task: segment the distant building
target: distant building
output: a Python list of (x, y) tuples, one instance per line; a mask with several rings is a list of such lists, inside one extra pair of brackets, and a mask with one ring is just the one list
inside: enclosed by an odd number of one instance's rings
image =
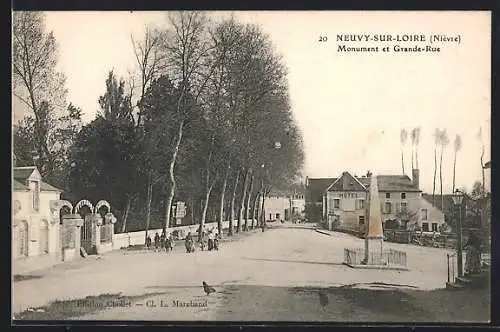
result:
[[(311, 200), (305, 203), (310, 206), (321, 206), (321, 219), (328, 229), (340, 229), (355, 232), (364, 232), (366, 225), (369, 196), (368, 198), (371, 174), (359, 177), (352, 175), (348, 172), (343, 172), (339, 178), (319, 179), (308, 179), (309, 184), (306, 197)], [(413, 180), (405, 175), (377, 175), (382, 215), (382, 220), (384, 227), (396, 224), (404, 228), (419, 227), (428, 227), (431, 232), (434, 228), (437, 232), (440, 225), (444, 223), (444, 215), (439, 209), (435, 208), (423, 199), (419, 187), (419, 170), (412, 170)]]
[(264, 208), (265, 216), (266, 220), (290, 220), (293, 218), (302, 218), (304, 215), (305, 204), (305, 200), (304, 193), (297, 192), (290, 194), (282, 192), (273, 192), (265, 198), (264, 204)]

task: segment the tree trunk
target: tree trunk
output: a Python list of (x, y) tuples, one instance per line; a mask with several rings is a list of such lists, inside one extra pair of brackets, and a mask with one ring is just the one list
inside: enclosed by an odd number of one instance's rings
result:
[(228, 177), (230, 173), (230, 165), (228, 162), (228, 164), (222, 185), (220, 200), (220, 207), (218, 225), (218, 231), (221, 236), (223, 233), (224, 211), (225, 197), (225, 192), (226, 190)]
[(483, 158), (484, 158), (484, 146), (482, 147), (481, 162), (482, 177), (481, 204), (481, 216), (480, 214), (481, 219), (481, 223), (480, 227), (482, 227), (485, 225), (486, 213), (486, 205), (485, 184), (485, 170)]
[(411, 163), (412, 171), (415, 167), (414, 162), (414, 154), (415, 152), (414, 145), (412, 142), (412, 152), (411, 159)]
[(415, 164), (417, 170), (419, 168), (418, 163), (418, 144), (415, 148)]
[(260, 197), (260, 193), (258, 192), (257, 192), (254, 198), (252, 212), (252, 214), (251, 229), (254, 229), (255, 225), (254, 223), (256, 219), (257, 205), (257, 204), (259, 201)]
[(266, 219), (265, 210), (265, 205), (266, 189), (264, 189), (263, 192), (262, 199), (261, 216), (261, 226), (264, 226), (265, 224), (265, 217)]
[(245, 231), (248, 230), (248, 222), (250, 215), (250, 207), (251, 197), (253, 189), (254, 176), (252, 174), (252, 176), (250, 179), (250, 183), (248, 192), (247, 197), (247, 199), (245, 211), (245, 220), (244, 227)]
[(245, 171), (244, 183), (242, 189), (242, 193), (241, 198), (239, 212), (239, 216), (237, 224), (237, 233), (241, 232), (242, 228), (242, 223), (244, 216), (244, 211), (246, 200), (246, 190), (247, 192), (249, 174), (250, 170)]
[(454, 155), (453, 168), (453, 172), (452, 189), (452, 194), (454, 194), (455, 190), (455, 186), (456, 170), (456, 163), (457, 151), (455, 151)]
[(444, 204), (443, 192), (442, 173), (442, 166), (444, 149), (444, 145), (443, 144), (441, 148), (440, 163), (439, 168), (440, 186), (441, 205), (441, 210), (443, 210)]
[(209, 201), (210, 195), (214, 185), (216, 181), (214, 180), (213, 180), (208, 189), (205, 196), (202, 213), (200, 224), (200, 228), (198, 234), (198, 239), (199, 243), (201, 241), (202, 231), (201, 231), (204, 227), (206, 219), (206, 217)]
[(432, 197), (433, 201), (433, 205), (435, 205), (435, 192), (436, 184), (437, 166), (437, 145), (435, 145), (434, 154), (434, 166), (433, 183), (433, 193)]
[(125, 212), (122, 221), (122, 233), (125, 233), (126, 229), (126, 227), (128, 216), (129, 213), (132, 200), (132, 198), (130, 195), (127, 200), (127, 201)]
[(233, 223), (235, 215), (234, 207), (235, 203), (236, 193), (238, 182), (239, 180), (240, 170), (238, 170), (235, 177), (235, 181), (231, 198), (229, 225), (228, 236), (232, 236), (233, 234), (234, 228)]
[(166, 201), (165, 222), (163, 226), (163, 230), (166, 231), (166, 228), (171, 226), (170, 225), (171, 208), (175, 192), (176, 182), (175, 183), (174, 169), (179, 150), (183, 134), (184, 119), (179, 122), (178, 134), (176, 140), (172, 157), (169, 167), (169, 172), (170, 188), (168, 192)]
[(152, 191), (153, 185), (152, 176), (151, 172), (149, 172), (148, 177), (147, 189), (146, 216), (146, 221), (145, 240), (146, 238), (147, 240), (150, 223), (151, 211), (152, 195)]
[(189, 205), (191, 205), (190, 209), (191, 213), (191, 224), (194, 225), (195, 223), (195, 200), (192, 196), (190, 200), (191, 204)]
[(401, 156), (402, 174), (405, 175), (404, 164), (404, 152), (402, 147), (401, 150)]

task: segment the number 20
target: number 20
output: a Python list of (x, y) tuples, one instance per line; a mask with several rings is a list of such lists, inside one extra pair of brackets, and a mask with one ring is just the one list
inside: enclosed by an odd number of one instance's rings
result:
[(319, 38), (319, 42), (327, 42), (328, 39), (327, 36), (320, 36)]

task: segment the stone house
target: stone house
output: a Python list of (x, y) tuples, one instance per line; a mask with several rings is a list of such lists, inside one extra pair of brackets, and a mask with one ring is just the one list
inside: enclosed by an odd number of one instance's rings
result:
[(279, 192), (273, 192), (268, 195), (265, 199), (264, 204), (264, 211), (266, 220), (279, 220), (277, 221), (286, 220), (291, 220), (291, 218), (303, 217), (304, 212), (305, 208), (305, 201), (304, 194), (295, 192), (296, 193), (291, 194)]
[(60, 233), (59, 222), (53, 218), (49, 202), (60, 199), (61, 190), (43, 181), (41, 176), (37, 168), (33, 167), (16, 167), (13, 169), (12, 192), (12, 257), (14, 261), (14, 269), (24, 264), (31, 264), (35, 262), (39, 265), (49, 265), (61, 260), (61, 252), (59, 244), (60, 240)]
[[(432, 206), (428, 206), (427, 202), (422, 198), (422, 194), (419, 188), (419, 170), (412, 170), (413, 181), (406, 175), (380, 175), (376, 177), (378, 183), (383, 225), (396, 224), (403, 228), (422, 227), (422, 225), (434, 228), (444, 223), (444, 214), (438, 209)], [(324, 225), (330, 229), (339, 229), (359, 233), (363, 233), (366, 226), (370, 180), (371, 173), (360, 177), (352, 175), (348, 172), (344, 172), (339, 178), (333, 178), (329, 185), (324, 188), (322, 194), (322, 218)]]

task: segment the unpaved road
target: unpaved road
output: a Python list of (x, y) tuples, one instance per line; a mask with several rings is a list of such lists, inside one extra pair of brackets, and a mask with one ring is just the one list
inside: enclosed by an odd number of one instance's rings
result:
[[(101, 259), (92, 258), (63, 265), (38, 273), (39, 277), (13, 283), (13, 310), (15, 314), (27, 309), (45, 306), (55, 300), (79, 299), (106, 294), (119, 294), (130, 297), (126, 302), (89, 300), (78, 305), (95, 307), (80, 311), (71, 319), (100, 320), (289, 320), (330, 321), (483, 321), (489, 318), (489, 297), (483, 292), (470, 293), (442, 291), (427, 291), (444, 287), (447, 275), (446, 264), (446, 250), (387, 243), (387, 247), (407, 252), (409, 271), (369, 270), (357, 270), (342, 265), (344, 247), (363, 247), (362, 240), (349, 235), (337, 233), (330, 237), (310, 229), (278, 228), (243, 236), (239, 240), (223, 243), (220, 251), (186, 254), (181, 250), (168, 254), (116, 251), (103, 255)], [(50, 308), (44, 308), (45, 312), (20, 315), (24, 318), (54, 319)], [(206, 296), (200, 287), (203, 279), (216, 288), (217, 293)], [(323, 288), (330, 302), (322, 307), (318, 299), (319, 288)], [(392, 289), (374, 289), (382, 284), (390, 284)], [(443, 309), (443, 300), (450, 305)], [(186, 302), (191, 306), (181, 306)], [(194, 302), (203, 306), (193, 306)]]

